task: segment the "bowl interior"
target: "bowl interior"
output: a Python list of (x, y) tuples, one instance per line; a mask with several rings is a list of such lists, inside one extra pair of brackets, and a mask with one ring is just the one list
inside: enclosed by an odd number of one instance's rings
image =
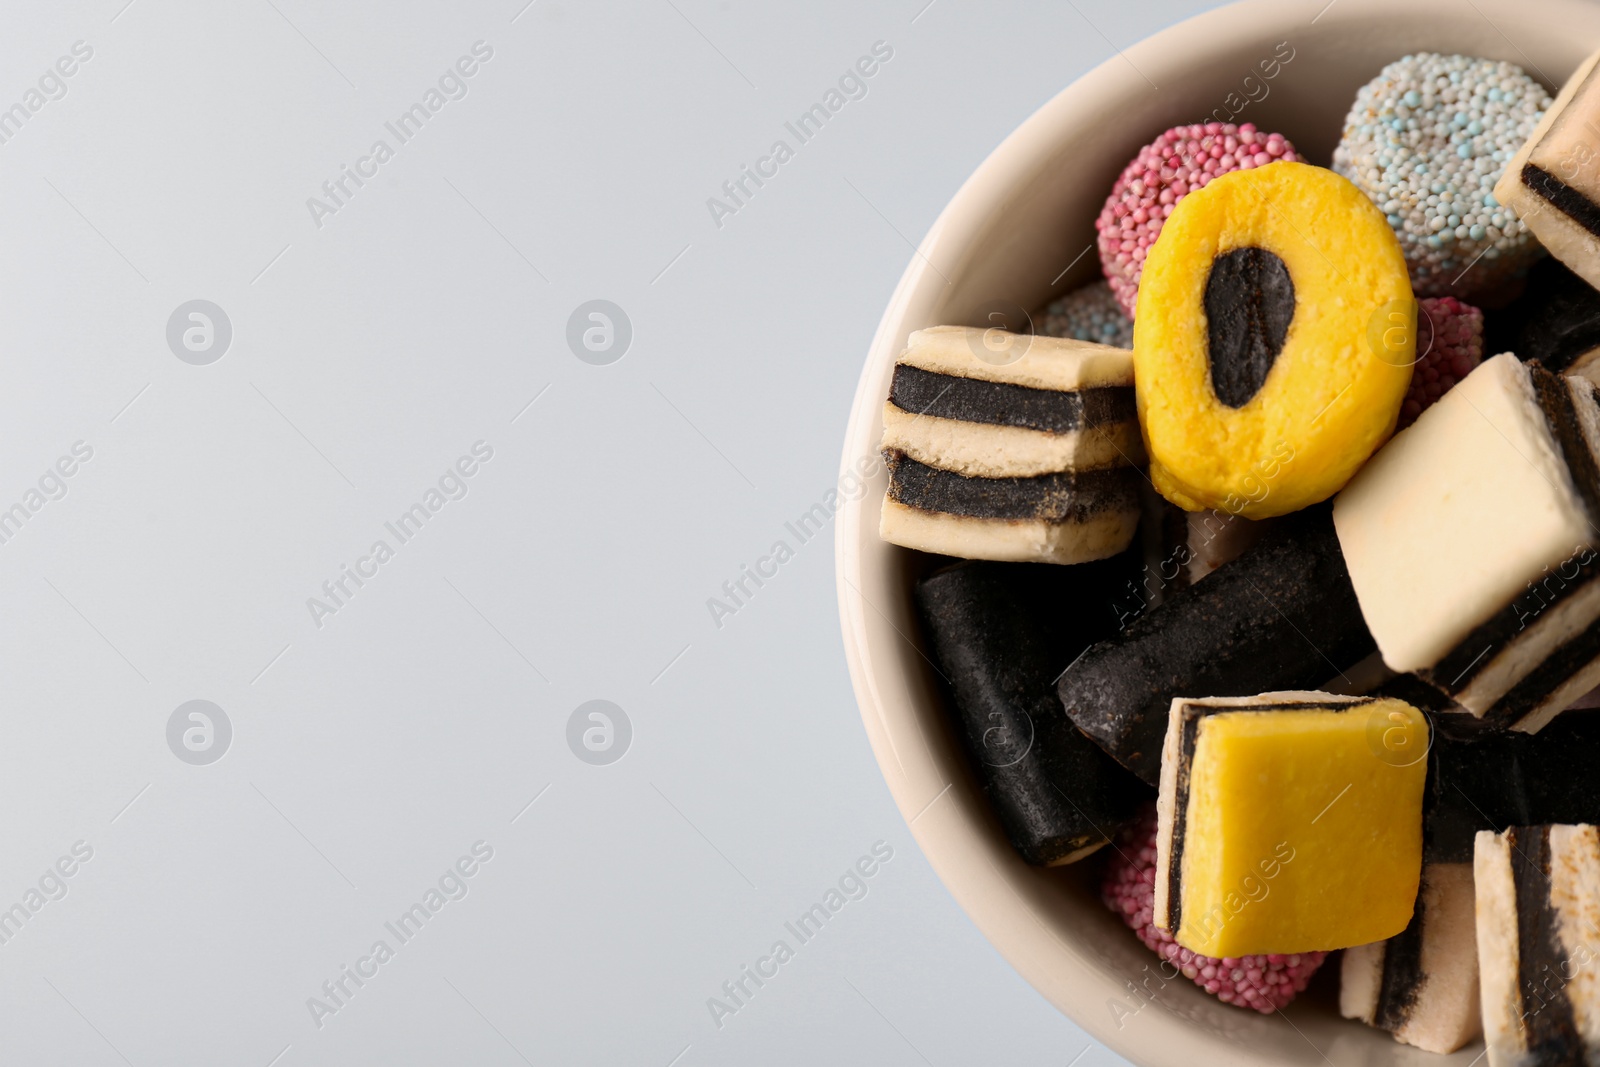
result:
[[(1161, 130), (1180, 123), (1225, 119), (1283, 133), (1310, 162), (1327, 165), (1354, 93), (1387, 62), (1415, 51), (1457, 52), (1511, 61), (1554, 89), (1600, 41), (1600, 5), (1574, 0), (1338, 0), (1332, 4), (1247, 0), (1187, 21), (1125, 50), (1064, 90), (1007, 139), (957, 193), (914, 255), (877, 332), (863, 372), (847, 432), (843, 464), (847, 470), (876, 455), (892, 363), (912, 330), (939, 324), (980, 324), (981, 310), (997, 301), (1037, 309), (1049, 298), (1098, 276), (1092, 223), (1121, 166)], [(918, 843), (956, 900), (1007, 960), (1053, 1004), (1120, 1054), (1151, 1067), (1197, 1067), (1204, 1064), (1471, 1064), (1481, 1044), (1445, 1058), (1397, 1044), (1388, 1035), (1338, 1018), (1328, 975), (1287, 1011), (1268, 1017), (1223, 1005), (1182, 979), (1163, 980), (1154, 957), (1102, 906), (1084, 869), (1034, 870), (1016, 856), (986, 807), (945, 719), (908, 594), (930, 558), (883, 543), (876, 531), (887, 479), (880, 464), (866, 494), (840, 508), (836, 533), (837, 583), (847, 658), (866, 729), (884, 776)], [(1261, 79), (1259, 61), (1280, 58), (1277, 77)]]

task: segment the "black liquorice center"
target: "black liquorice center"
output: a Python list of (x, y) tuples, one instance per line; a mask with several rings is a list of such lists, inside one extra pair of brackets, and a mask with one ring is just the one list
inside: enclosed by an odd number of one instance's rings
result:
[(1213, 259), (1203, 298), (1208, 324), (1208, 350), (1213, 390), (1223, 405), (1241, 409), (1260, 389), (1283, 346), (1295, 308), (1294, 283), (1283, 260), (1269, 250), (1253, 246), (1233, 249)]

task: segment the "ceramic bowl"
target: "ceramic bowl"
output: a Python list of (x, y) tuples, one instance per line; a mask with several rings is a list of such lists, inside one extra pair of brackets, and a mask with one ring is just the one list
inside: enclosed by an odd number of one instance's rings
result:
[[(1118, 172), (1142, 145), (1170, 126), (1226, 116), (1286, 135), (1309, 161), (1327, 166), (1355, 91), (1389, 61), (1416, 51), (1464, 53), (1514, 62), (1554, 90), (1600, 41), (1600, 5), (1576, 0), (1403, 0), (1248, 0), (1193, 18), (1126, 49), (1063, 90), (1007, 138), (958, 191), (911, 259), (876, 334), (860, 380), (847, 432), (843, 466), (852, 472), (876, 453), (892, 364), (913, 330), (939, 324), (981, 325), (983, 310), (999, 301), (1032, 309), (1098, 275), (1092, 223)], [(1013, 852), (975, 784), (945, 717), (911, 603), (912, 582), (929, 560), (881, 541), (876, 530), (887, 479), (880, 464), (864, 495), (842, 505), (836, 529), (837, 585), (846, 654), (866, 731), (893, 796), (921, 849), (958, 903), (1003, 956), (1052, 1004), (1118, 1053), (1149, 1067), (1220, 1065), (1469, 1065), (1480, 1054), (1481, 1043), (1444, 1058), (1396, 1043), (1386, 1034), (1340, 1018), (1331, 997), (1310, 995), (1271, 1017), (1223, 1005), (1182, 978), (1162, 983), (1155, 959), (1101, 903), (1085, 871), (1031, 869)], [(1284, 42), (1294, 55), (1265, 86), (1243, 83), (1261, 60), (1283, 54)]]

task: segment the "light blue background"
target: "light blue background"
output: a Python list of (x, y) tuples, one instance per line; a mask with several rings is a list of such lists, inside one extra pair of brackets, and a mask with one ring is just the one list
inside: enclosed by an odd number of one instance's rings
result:
[[(1211, 3), (739, 2), (684, 0), (320, 4), (299, 0), (104, 0), (9, 6), (0, 45), (0, 109), (81, 39), (94, 54), (0, 151), (0, 509), (12, 505), (80, 439), (94, 455), (0, 550), (6, 732), (0, 750), (0, 909), (18, 900), (79, 839), (95, 854), (0, 951), (0, 1062), (96, 1064), (609, 1064), (1117, 1064), (1019, 979), (956, 907), (919, 854), (874, 765), (846, 676), (833, 591), (832, 529), (802, 546), (784, 529), (833, 486), (846, 417), (870, 336), (914, 245), (972, 169), (1037, 107), (1099, 61)], [(452, 902), (319, 1029), (306, 1004), (479, 839), (495, 851)], [(494, 458), (335, 615), (314, 626), (306, 603), (480, 439)], [(853, 901), (719, 1029), (706, 1005), (880, 839), (895, 853)], [(305, 205), (395, 119), (480, 39), (493, 59), (319, 229)], [(880, 40), (894, 55), (832, 121), (720, 228), (705, 205)], [(581, 763), (566, 746), (567, 716), (589, 699), (614, 700), (632, 720), (632, 748), (609, 767)], [(620, 363), (591, 367), (566, 348), (568, 314), (597, 297), (626, 309), (635, 337)], [(225, 308), (235, 336), (220, 362), (191, 367), (167, 350), (167, 316), (195, 297)], [(167, 749), (167, 717), (191, 698), (221, 705), (235, 734), (220, 762), (191, 767)], [(718, 629), (705, 602), (782, 538), (796, 554)]]

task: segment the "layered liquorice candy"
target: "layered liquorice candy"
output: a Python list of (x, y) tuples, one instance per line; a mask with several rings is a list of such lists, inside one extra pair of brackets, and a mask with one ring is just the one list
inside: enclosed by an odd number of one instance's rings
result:
[(975, 478), (1026, 477), (1057, 472), (1131, 465), (1144, 461), (1135, 409), (1131, 352), (1075, 339), (1011, 334), (1004, 331), (942, 326), (914, 332), (896, 364), (884, 413), (883, 448), (904, 454), (925, 465)]
[(1436, 1053), (1450, 1053), (1482, 1033), (1474, 909), (1475, 901), (1471, 863), (1425, 863), (1414, 912), (1405, 930), (1388, 940), (1346, 949), (1343, 955), (1340, 995), (1341, 1015), (1390, 1032), (1397, 1040)]
[(1451, 696), (1457, 704), (1498, 727), (1534, 732), (1600, 680), (1600, 565), (1594, 550), (1600, 512), (1600, 409), (1594, 384), (1582, 378), (1558, 376), (1504, 353), (1481, 365), (1373, 458), (1335, 502), (1334, 521), (1364, 617), (1390, 669), (1415, 673)]
[(889, 490), (882, 509), (880, 532), (885, 541), (924, 551), (973, 559), (1073, 563), (1104, 559), (1122, 552), (1133, 539), (1139, 516), (1137, 490), (1144, 476), (1132, 465), (1144, 459), (1134, 414), (1131, 353), (1082, 341), (958, 327), (937, 327), (915, 332), (895, 368), (884, 416), (883, 446), (890, 471)]
[(1165, 497), (1187, 510), (1218, 509), (1256, 519), (1286, 514), (1332, 496), (1393, 431), (1412, 376), (1416, 339), (1416, 307), (1399, 244), (1381, 212), (1351, 182), (1325, 169), (1297, 162), (1280, 162), (1220, 176), (1177, 203), (1143, 267), (1134, 337), (1138, 407), (1154, 484)]
[(1508, 164), (1493, 190), (1499, 203), (1511, 209), (1549, 251), (1594, 286), (1600, 286), (1600, 148), (1600, 73), (1600, 52), (1588, 57), (1573, 73), (1520, 150)]
[(1143, 475), (1134, 467), (1070, 470), (1027, 477), (979, 478), (930, 466), (900, 452), (885, 452), (890, 481), (881, 516), (880, 533), (886, 541), (922, 551), (973, 559), (1071, 564), (1104, 559), (1122, 552), (1132, 541), (1139, 518), (1138, 487)]
[(947, 684), (951, 717), (974, 773), (1014, 847), (1031, 864), (1049, 866), (1071, 863), (1097, 849), (1132, 820), (1152, 791), (1105, 754), (1067, 720), (1054, 694), (1053, 679), (1088, 644), (1115, 629), (1112, 599), (1131, 571), (1131, 560), (1122, 558), (1072, 567), (968, 561), (945, 568), (919, 583), (915, 595), (934, 659)]
[(1476, 841), (1474, 868), (1482, 1017), (1489, 1067), (1563, 1067), (1600, 1061), (1600, 873), (1600, 832), (1591, 824), (1515, 826), (1500, 834), (1481, 832)]
[(1188, 950), (1216, 957), (1332, 950), (1387, 939), (1405, 930), (1413, 911), (1422, 860), (1422, 811), (1429, 727), (1422, 712), (1397, 699), (1290, 690), (1247, 697), (1172, 700), (1162, 760), (1154, 921)]
[(1159, 780), (1162, 744), (1173, 697), (1245, 696), (1269, 690), (1315, 688), (1370, 654), (1373, 647), (1339, 550), (1328, 507), (1322, 504), (1276, 521), (1255, 546), (1193, 586), (1175, 590), (1158, 606), (1144, 613), (1114, 637), (1090, 648), (1062, 674), (1058, 687), (1061, 702), (1076, 725), (1126, 767), (1153, 785)]

